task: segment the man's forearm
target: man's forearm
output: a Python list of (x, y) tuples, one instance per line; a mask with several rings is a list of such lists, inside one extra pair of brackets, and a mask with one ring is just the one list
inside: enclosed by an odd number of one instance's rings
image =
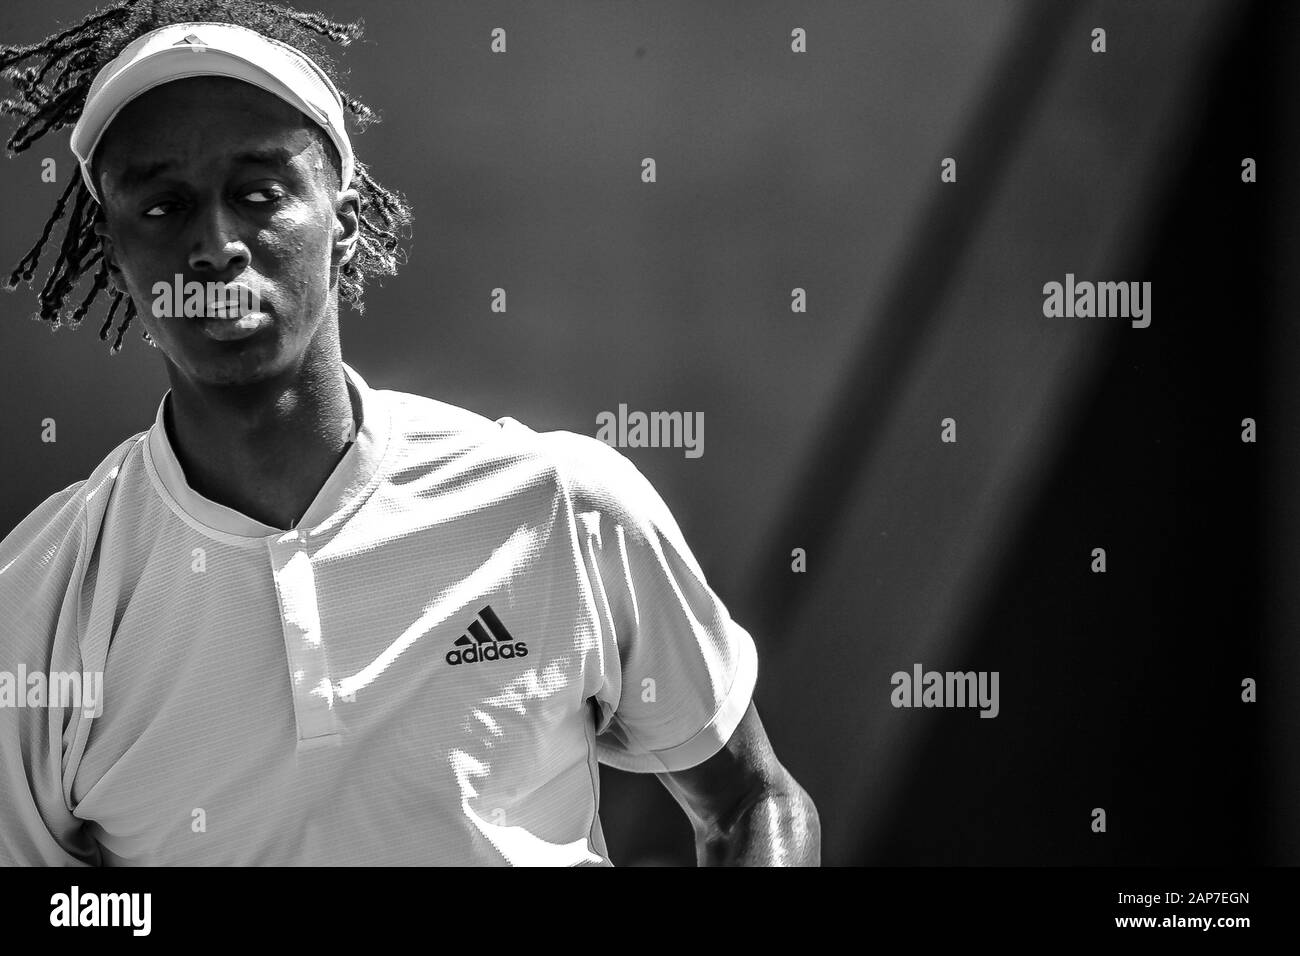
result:
[(697, 835), (697, 862), (701, 866), (820, 866), (820, 822), (815, 807), (805, 791), (791, 779), (784, 786), (762, 790), (738, 812), (726, 828), (716, 827)]

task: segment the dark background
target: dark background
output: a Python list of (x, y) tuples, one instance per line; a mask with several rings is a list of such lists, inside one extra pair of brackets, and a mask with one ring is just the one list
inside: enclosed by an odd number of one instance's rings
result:
[[(353, 142), (379, 180), (406, 193), (417, 215), (408, 265), (342, 318), (345, 357), (374, 386), (424, 394), (492, 416), (593, 434), (602, 409), (704, 411), (704, 457), (669, 449), (625, 449), (670, 504), (711, 583), (760, 646), (757, 704), (778, 753), (819, 806), (826, 864), (1300, 864), (1297, 679), (1296, 361), (1299, 5), (1238, 0), (1136, 2), (366, 3), (324, 0), (307, 8), (367, 22), (367, 39), (342, 53), (347, 87), (385, 117)], [(93, 322), (55, 335), (29, 319), (35, 293), (25, 287), (0, 299), (1, 533), (50, 494), (84, 477), (119, 441), (149, 426), (166, 384), (160, 358), (132, 333), (122, 354), (110, 358)], [(617, 865), (693, 861), (689, 824), (655, 779), (602, 770), (602, 820)], [(75, 167), (62, 133), (3, 166), (0, 264), (17, 262)], [(889, 675), (917, 662), (932, 670), (999, 670), (1001, 714), (891, 708)], [(1152, 324), (1042, 316), (1042, 283), (1077, 279), (1152, 282)], [(87, 13), (88, 3), (9, 3), (0, 14), (5, 42), (31, 42)], [(41, 157), (59, 160), (59, 184), (40, 183)], [(492, 28), (507, 29), (508, 54), (487, 52)], [(809, 312), (789, 312), (792, 287), (808, 289)], [(657, 159), (659, 183), (640, 183), (642, 157)], [(940, 443), (940, 419), (957, 419), (958, 443)], [(793, 27), (807, 29), (809, 53), (789, 52)], [(495, 286), (508, 289), (508, 314), (488, 310)], [(1240, 702), (1242, 678), (1259, 681), (1259, 703)], [(1093, 547), (1107, 549), (1107, 574), (1089, 573)], [(1258, 420), (1258, 444), (1240, 442), (1242, 418)], [(1259, 183), (1240, 182), (1244, 156), (1258, 160)], [(939, 162), (956, 157), (958, 182), (940, 183)], [(1106, 28), (1108, 53), (1090, 53), (1092, 28)], [(793, 547), (808, 550), (808, 572), (790, 572)], [(44, 417), (58, 421), (58, 443), (39, 441)], [(1092, 807), (1107, 809), (1108, 832), (1091, 832)]]

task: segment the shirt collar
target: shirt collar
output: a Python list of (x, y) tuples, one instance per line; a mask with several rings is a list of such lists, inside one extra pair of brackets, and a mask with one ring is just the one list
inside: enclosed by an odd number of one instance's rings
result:
[(146, 467), (158, 492), (176, 514), (201, 533), (234, 543), (246, 543), (250, 539), (291, 536), (312, 537), (334, 529), (351, 515), (364, 501), (380, 478), (380, 466), (388, 447), (390, 431), (390, 414), (379, 393), (370, 388), (359, 374), (347, 364), (343, 363), (347, 385), (362, 413), (357, 436), (292, 531), (271, 526), (204, 497), (189, 486), (167, 434), (164, 416), (171, 389), (163, 397), (145, 443)]

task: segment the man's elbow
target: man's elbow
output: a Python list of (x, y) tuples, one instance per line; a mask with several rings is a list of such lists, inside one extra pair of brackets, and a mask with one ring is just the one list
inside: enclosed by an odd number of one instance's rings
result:
[(811, 798), (787, 771), (780, 779), (759, 789), (726, 831), (715, 831), (700, 849), (702, 865), (777, 866), (820, 866), (821, 821)]
[(819, 816), (814, 802), (805, 790), (787, 773), (787, 782), (784, 789), (775, 797), (781, 807), (777, 817), (781, 834), (782, 859), (774, 861), (772, 865), (796, 866), (820, 866), (821, 829)]

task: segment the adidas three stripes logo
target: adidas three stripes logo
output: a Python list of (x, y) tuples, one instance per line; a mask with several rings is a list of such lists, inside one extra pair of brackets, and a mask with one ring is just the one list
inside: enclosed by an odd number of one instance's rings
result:
[(451, 665), (468, 664), (527, 656), (527, 643), (515, 640), (489, 605), (485, 605), (468, 627), (467, 632), (455, 641), (453, 649), (447, 653), (446, 660)]

